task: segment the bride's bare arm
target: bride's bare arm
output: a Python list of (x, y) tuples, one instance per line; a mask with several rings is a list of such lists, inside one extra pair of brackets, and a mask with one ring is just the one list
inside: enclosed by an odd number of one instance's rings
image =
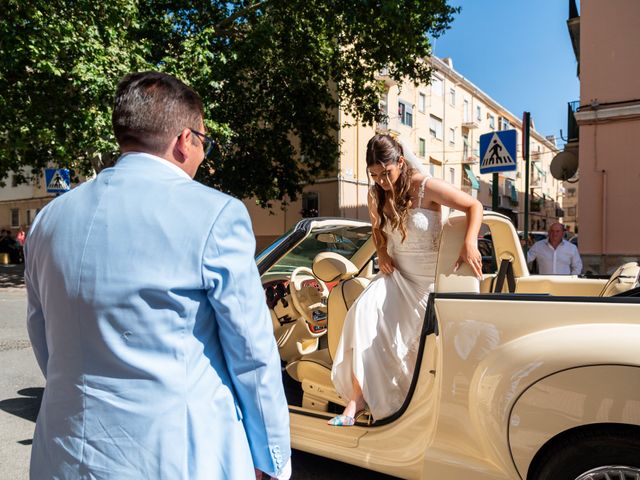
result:
[(368, 197), (368, 209), (372, 225), (373, 237), (378, 259), (378, 266), (380, 271), (385, 274), (391, 274), (394, 270), (394, 266), (393, 261), (388, 254), (385, 246), (381, 244), (381, 238), (382, 232), (375, 226), (380, 224), (374, 201), (370, 194)]
[(457, 270), (461, 263), (465, 262), (470, 265), (475, 275), (480, 279), (482, 278), (482, 258), (477, 246), (477, 239), (482, 221), (483, 213), (483, 208), (480, 202), (464, 192), (441, 180), (433, 178), (427, 182), (427, 186), (425, 190), (425, 203), (434, 202), (461, 211), (465, 212), (467, 219), (467, 225), (464, 242), (454, 268)]

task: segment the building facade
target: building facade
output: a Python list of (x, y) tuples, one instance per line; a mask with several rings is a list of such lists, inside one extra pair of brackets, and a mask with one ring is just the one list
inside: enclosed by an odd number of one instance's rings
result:
[[(524, 229), (525, 168), (522, 153), (522, 120), (507, 110), (456, 71), (450, 59), (443, 60), (433, 57), (430, 61), (434, 70), (431, 84), (415, 86), (412, 82), (397, 84), (381, 72), (379, 80), (384, 81), (387, 88), (380, 105), (388, 117), (387, 123), (370, 126), (362, 126), (357, 119), (340, 112), (340, 125), (351, 125), (340, 129), (341, 154), (338, 161), (336, 177), (321, 179), (316, 184), (307, 186), (301, 199), (285, 206), (277, 204), (272, 212), (262, 210), (252, 201), (246, 201), (252, 217), (259, 250), (292, 227), (302, 216), (310, 213), (319, 215), (368, 219), (367, 194), (371, 183), (367, 174), (365, 156), (367, 141), (378, 131), (390, 131), (403, 137), (413, 146), (413, 150), (434, 177), (443, 179), (479, 199), (487, 210), (492, 207), (492, 174), (479, 175), (480, 135), (494, 131), (515, 129), (517, 133), (517, 171), (499, 173), (499, 211), (510, 217), (518, 229)], [(529, 230), (545, 230), (562, 216), (562, 184), (548, 174), (550, 161), (558, 151), (554, 143), (532, 129), (530, 140), (530, 205)]]
[(609, 273), (623, 262), (640, 260), (640, 223), (630, 210), (640, 203), (640, 162), (633, 142), (640, 137), (640, 85), (637, 79), (640, 72), (640, 59), (637, 53), (640, 48), (640, 3), (636, 0), (614, 0), (607, 2), (595, 0), (581, 0), (579, 15), (574, 0), (570, 0), (569, 30), (579, 64), (580, 100), (575, 116), (579, 129), (578, 167), (579, 187), (578, 207), (579, 211), (579, 245), (586, 271), (604, 274)]
[(0, 229), (11, 230), (13, 237), (21, 227), (27, 231), (40, 209), (55, 197), (55, 194), (47, 193), (43, 175), (33, 183), (17, 185), (14, 180), (13, 173), (5, 180), (6, 186), (0, 189)]
[[(340, 156), (336, 162), (336, 175), (318, 179), (314, 184), (306, 186), (303, 193), (295, 202), (273, 202), (272, 210), (261, 209), (253, 199), (244, 200), (252, 218), (258, 251), (289, 230), (303, 217), (317, 216), (342, 217), (368, 220), (367, 195), (371, 183), (366, 170), (365, 152), (368, 140), (378, 131), (389, 131), (402, 136), (434, 177), (442, 179), (474, 196), (489, 210), (492, 205), (492, 174), (480, 175), (480, 135), (494, 131), (515, 129), (517, 133), (517, 171), (499, 173), (499, 212), (506, 214), (521, 231), (524, 227), (525, 168), (522, 153), (522, 120), (507, 110), (455, 70), (451, 60), (432, 57), (430, 61), (434, 71), (430, 85), (415, 85), (411, 82), (397, 84), (381, 72), (379, 78), (388, 87), (379, 104), (388, 117), (386, 123), (366, 127), (340, 110), (337, 114), (341, 128), (337, 133), (341, 148)], [(530, 205), (529, 230), (545, 230), (562, 215), (561, 205), (564, 198), (561, 183), (549, 175), (549, 165), (557, 150), (555, 143), (532, 129), (530, 140)], [(37, 185), (0, 188), (0, 226), (16, 231), (21, 226), (28, 227), (38, 210), (55, 196), (46, 193), (43, 178)]]

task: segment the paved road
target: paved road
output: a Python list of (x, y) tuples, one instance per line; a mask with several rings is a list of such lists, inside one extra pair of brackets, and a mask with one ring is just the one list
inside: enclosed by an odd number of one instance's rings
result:
[(35, 419), (37, 415), (44, 384), (42, 376), (37, 366), (28, 340), (25, 325), (26, 299), (24, 287), (20, 287), (21, 281), (19, 271), (1, 265), (0, 272), (0, 344), (0, 363), (2, 370), (0, 377), (0, 466), (0, 480), (19, 480), (26, 479)]
[[(25, 325), (26, 297), (21, 267), (0, 266), (0, 364), (3, 370), (0, 379), (0, 480), (26, 480), (28, 476), (28, 466), (35, 421), (43, 392), (44, 382), (36, 363), (29, 343)], [(298, 451), (293, 451), (293, 480), (341, 480), (345, 479), (390, 480), (394, 478)]]

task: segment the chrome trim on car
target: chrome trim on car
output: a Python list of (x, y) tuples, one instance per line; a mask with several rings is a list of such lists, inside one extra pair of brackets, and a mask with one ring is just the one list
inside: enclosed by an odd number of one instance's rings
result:
[(603, 466), (588, 471), (578, 476), (575, 480), (640, 480), (640, 468), (624, 466)]

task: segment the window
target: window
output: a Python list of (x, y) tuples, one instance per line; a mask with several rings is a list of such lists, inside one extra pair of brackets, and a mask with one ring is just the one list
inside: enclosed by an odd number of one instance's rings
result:
[(468, 159), (469, 155), (469, 141), (468, 134), (464, 133), (463, 136), (463, 160), (464, 160)]
[(463, 103), (463, 121), (464, 123), (468, 123), (470, 120), (469, 104), (468, 100), (465, 99)]
[(418, 108), (419, 106), (419, 111), (423, 113), (426, 111), (426, 95), (423, 93), (419, 93), (419, 101)]
[(453, 185), (455, 185), (455, 168), (451, 167), (449, 169), (449, 178), (450, 176), (449, 182)]
[(431, 137), (437, 139), (442, 140), (443, 133), (442, 128), (443, 128), (441, 119), (433, 115), (430, 115), (430, 129), (429, 129)]
[(493, 115), (489, 114), (488, 116), (489, 120), (489, 126), (491, 129), (495, 129), (495, 118)]
[(432, 177), (435, 176), (435, 165), (432, 163), (430, 163), (429, 166), (429, 172)]
[(300, 213), (304, 218), (317, 217), (319, 212), (319, 200), (317, 192), (304, 192), (302, 196), (302, 209)]
[(382, 118), (381, 122), (379, 124), (380, 128), (387, 129), (388, 125), (387, 123), (388, 119), (388, 93), (384, 93), (380, 99), (379, 103), (379, 107)]
[(434, 75), (431, 80), (431, 84), (432, 94), (434, 95), (443, 96), (444, 90), (444, 83), (442, 79)]
[(451, 87), (450, 92), (449, 102), (451, 106), (455, 106), (456, 101), (455, 96), (456, 93), (454, 88), (452, 88)]
[(506, 118), (502, 117), (500, 119), (500, 130), (508, 130), (510, 127), (510, 123)]
[(424, 138), (419, 138), (419, 156), (424, 158), (426, 154), (426, 142)]
[(36, 216), (39, 211), (39, 209), (28, 209), (26, 213), (27, 213), (27, 225), (31, 225), (33, 222)]
[(451, 145), (455, 145), (455, 128), (449, 128), (449, 142)]
[(568, 207), (567, 210), (567, 216), (571, 217), (575, 217), (576, 215), (576, 207)]
[(476, 119), (479, 121), (481, 121), (481, 108), (482, 107), (478, 106), (476, 108)]
[(412, 118), (413, 117), (412, 112), (413, 106), (410, 104), (399, 100), (398, 107), (398, 114), (400, 119), (400, 123), (407, 126), (411, 127), (413, 125)]
[(480, 143), (479, 140), (476, 140), (475, 144), (474, 153), (475, 156), (479, 156), (480, 147)]
[(15, 208), (10, 210), (11, 220), (11, 227), (19, 227), (20, 225), (20, 220), (19, 209)]
[(567, 191), (567, 197), (575, 197), (576, 195), (576, 189), (574, 188), (568, 188)]

